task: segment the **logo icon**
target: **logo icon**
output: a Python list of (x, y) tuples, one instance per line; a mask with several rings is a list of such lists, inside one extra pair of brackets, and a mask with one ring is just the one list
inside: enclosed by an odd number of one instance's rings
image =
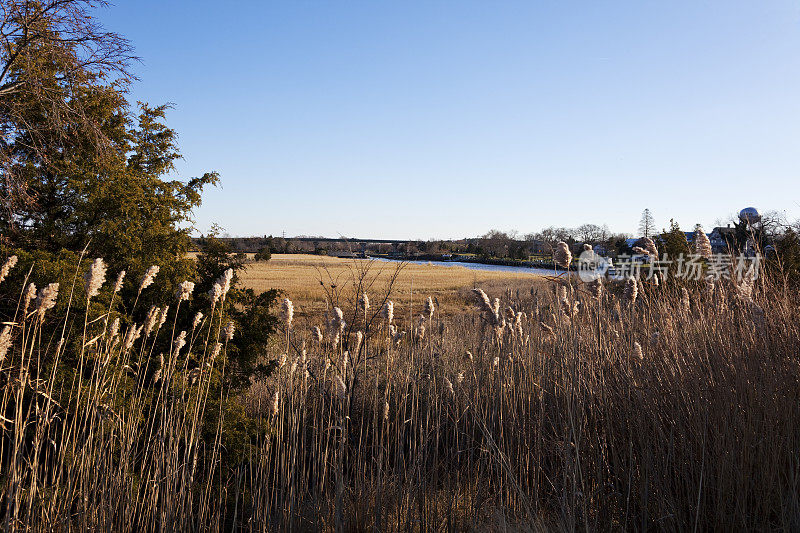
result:
[(608, 261), (603, 257), (597, 254), (592, 250), (584, 250), (580, 255), (578, 259), (578, 274), (581, 280), (588, 283), (605, 276), (609, 268)]

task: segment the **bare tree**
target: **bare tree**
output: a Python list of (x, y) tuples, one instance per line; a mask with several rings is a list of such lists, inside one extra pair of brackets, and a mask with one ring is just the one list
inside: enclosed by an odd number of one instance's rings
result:
[(562, 227), (549, 227), (543, 229), (535, 235), (536, 240), (540, 241), (545, 244), (546, 250), (551, 253), (554, 249), (557, 242), (564, 241), (574, 240), (576, 231), (571, 229)]
[(575, 229), (576, 236), (583, 242), (590, 243), (602, 242), (608, 239), (609, 230), (607, 225), (602, 226), (594, 224), (584, 224)]
[(19, 205), (28, 205), (36, 199), (29, 196), (23, 174), (25, 163), (30, 161), (31, 153), (38, 163), (46, 163), (48, 158), (46, 147), (78, 137), (91, 140), (94, 149), (100, 157), (111, 147), (99, 125), (82, 108), (80, 98), (74, 98), (75, 93), (88, 85), (114, 84), (121, 92), (134, 77), (129, 71), (129, 64), (136, 59), (129, 41), (115, 33), (105, 31), (92, 15), (90, 11), (108, 4), (103, 0), (0, 0), (0, 174), (0, 201), (9, 214)]
[(480, 244), (484, 251), (496, 257), (505, 257), (508, 253), (510, 237), (506, 233), (496, 229), (492, 229), (484, 235), (480, 237)]

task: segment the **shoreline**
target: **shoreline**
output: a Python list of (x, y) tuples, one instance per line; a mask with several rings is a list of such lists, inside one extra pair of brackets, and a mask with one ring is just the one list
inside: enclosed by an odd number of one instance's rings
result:
[[(556, 267), (555, 263), (549, 262), (528, 261), (505, 259), (484, 259), (460, 256), (455, 256), (448, 258), (444, 258), (440, 256), (431, 255), (405, 256), (399, 257), (386, 254), (369, 254), (363, 259), (377, 259), (391, 261), (407, 261), (449, 263), (467, 263), (494, 266), (502, 266), (549, 270), (554, 270), (558, 272), (567, 271), (561, 267)], [(576, 270), (572, 264), (569, 270)]]

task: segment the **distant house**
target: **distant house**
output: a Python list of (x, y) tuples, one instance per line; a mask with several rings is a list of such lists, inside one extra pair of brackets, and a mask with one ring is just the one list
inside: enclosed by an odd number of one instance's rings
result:
[(728, 226), (726, 227), (715, 227), (712, 232), (708, 236), (714, 253), (725, 253), (736, 248), (736, 229)]
[[(706, 234), (709, 239), (713, 253), (725, 253), (732, 249), (736, 249), (736, 229), (732, 227), (728, 226), (726, 227), (715, 227), (712, 232)], [(692, 245), (694, 240), (695, 232), (685, 232), (688, 244)]]

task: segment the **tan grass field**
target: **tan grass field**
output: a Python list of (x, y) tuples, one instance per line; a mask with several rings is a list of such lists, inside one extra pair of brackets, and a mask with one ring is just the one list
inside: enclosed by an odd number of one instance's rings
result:
[[(400, 263), (358, 259), (344, 259), (316, 255), (288, 254), (274, 256), (267, 262), (250, 263), (240, 276), (242, 284), (259, 292), (278, 287), (291, 299), (301, 314), (324, 308), (327, 294), (351, 295), (362, 273), (366, 271), (364, 280), (372, 300), (384, 294)], [(437, 299), (443, 312), (447, 314), (455, 313), (474, 306), (474, 299), (469, 292), (474, 286), (497, 292), (507, 290), (528, 292), (533, 285), (541, 280), (541, 276), (532, 273), (473, 270), (458, 266), (403, 264), (391, 291), (390, 298), (405, 308), (413, 300), (414, 306), (430, 296)]]

